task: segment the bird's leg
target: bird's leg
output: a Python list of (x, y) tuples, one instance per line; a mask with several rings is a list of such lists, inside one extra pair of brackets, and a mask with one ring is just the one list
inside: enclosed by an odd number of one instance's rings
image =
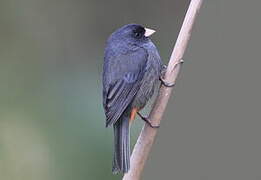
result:
[(150, 120), (146, 117), (145, 117), (138, 112), (137, 113), (143, 121), (144, 121), (152, 128), (159, 128), (160, 126), (159, 125), (155, 126), (151, 124)]
[[(167, 68), (167, 66), (165, 65), (163, 65), (163, 68), (161, 72), (161, 76), (159, 78), (162, 84), (166, 87), (174, 87), (175, 86), (175, 82), (173, 83), (169, 83), (164, 80), (163, 77), (165, 75)], [(182, 60), (181, 58), (174, 66), (174, 70), (176, 68), (178, 64), (183, 64), (184, 62), (183, 58)]]

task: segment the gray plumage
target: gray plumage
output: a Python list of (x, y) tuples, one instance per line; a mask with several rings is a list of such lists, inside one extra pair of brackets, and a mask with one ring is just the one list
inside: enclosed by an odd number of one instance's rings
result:
[(159, 80), (162, 64), (160, 57), (156, 48), (150, 39), (144, 36), (145, 30), (142, 26), (134, 24), (130, 24), (124, 26), (113, 33), (109, 38), (106, 45), (103, 70), (103, 102), (106, 118), (106, 127), (113, 125), (114, 129), (114, 142), (115, 146), (114, 149), (113, 172), (117, 173), (121, 171), (124, 173), (128, 172), (130, 165), (129, 125), (129, 121), (131, 110), (134, 108), (142, 109), (146, 104), (153, 94)]

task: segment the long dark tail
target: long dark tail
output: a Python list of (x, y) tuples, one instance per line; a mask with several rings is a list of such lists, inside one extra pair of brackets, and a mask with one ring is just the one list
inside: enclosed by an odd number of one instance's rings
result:
[(124, 173), (128, 172), (128, 171), (130, 167), (130, 144), (129, 125), (129, 117), (124, 115), (114, 124), (114, 154), (113, 167), (112, 169), (113, 173), (123, 172)]

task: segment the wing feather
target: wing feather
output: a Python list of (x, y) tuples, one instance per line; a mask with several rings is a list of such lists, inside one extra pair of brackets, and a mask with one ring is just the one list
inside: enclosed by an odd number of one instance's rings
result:
[(144, 49), (139, 49), (139, 50), (132, 52), (128, 54), (121, 55), (117, 57), (112, 57), (107, 60), (112, 62), (106, 63), (107, 67), (105, 67), (104, 76), (107, 76), (104, 79), (104, 88), (103, 99), (106, 118), (106, 127), (115, 123), (121, 116), (129, 105), (130, 105), (139, 89), (142, 81), (143, 76), (145, 72), (147, 59), (147, 54)]

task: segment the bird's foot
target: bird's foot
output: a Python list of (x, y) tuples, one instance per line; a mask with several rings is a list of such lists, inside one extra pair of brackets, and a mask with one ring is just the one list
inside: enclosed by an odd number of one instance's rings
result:
[(174, 87), (175, 85), (175, 83), (169, 83), (165, 81), (161, 76), (160, 79), (160, 80), (163, 86), (164, 85), (166, 87)]
[(143, 121), (144, 121), (152, 128), (159, 128), (160, 126), (159, 125), (155, 126), (151, 124), (150, 120), (146, 117), (145, 117), (138, 112), (137, 113)]
[[(164, 64), (162, 67), (162, 70), (160, 78), (159, 78), (162, 84), (166, 87), (174, 87), (175, 86), (175, 82), (173, 83), (169, 83), (164, 80), (163, 77), (165, 75), (167, 68), (166, 64), (165, 66)], [(185, 63), (184, 62), (183, 58), (182, 60), (181, 58), (174, 66), (174, 70), (177, 66), (177, 65)]]

